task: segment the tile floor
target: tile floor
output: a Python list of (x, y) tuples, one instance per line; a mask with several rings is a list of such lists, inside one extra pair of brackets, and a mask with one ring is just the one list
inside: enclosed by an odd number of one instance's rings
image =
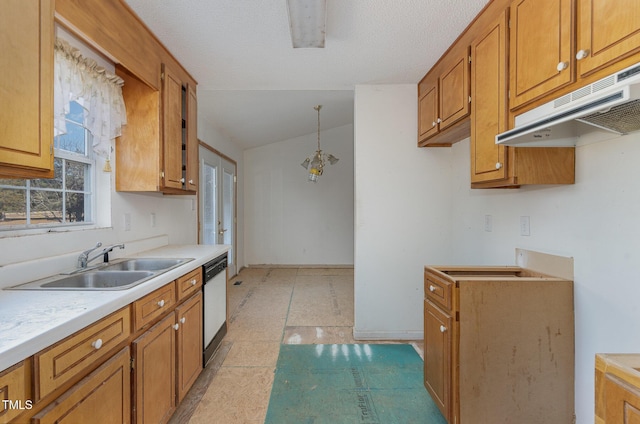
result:
[[(217, 351), (196, 383), (172, 418), (171, 423), (211, 424), (263, 423), (266, 415), (280, 344), (326, 344), (359, 343), (352, 338), (353, 314), (353, 268), (249, 268), (241, 271), (231, 282), (229, 293), (229, 311), (228, 332)], [(420, 342), (414, 344), (420, 353), (422, 346)], [(233, 283), (242, 281), (238, 286)]]

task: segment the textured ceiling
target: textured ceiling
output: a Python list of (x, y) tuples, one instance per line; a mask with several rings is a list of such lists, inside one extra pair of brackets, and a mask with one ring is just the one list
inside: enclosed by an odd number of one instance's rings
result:
[(322, 49), (294, 49), (291, 45), (285, 0), (125, 0), (198, 82), (199, 114), (242, 147), (248, 148), (315, 132), (317, 115), (312, 106), (323, 104), (321, 118), (323, 130), (353, 122), (353, 89), (358, 84), (417, 83), (485, 4), (488, 0), (328, 0), (326, 47)]

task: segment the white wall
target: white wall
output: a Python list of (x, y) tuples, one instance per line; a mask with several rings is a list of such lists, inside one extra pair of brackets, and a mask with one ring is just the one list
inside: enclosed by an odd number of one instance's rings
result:
[[(640, 135), (635, 134), (598, 143), (580, 146), (576, 148), (576, 185), (524, 187), (518, 190), (469, 190), (469, 144), (468, 139), (453, 146), (453, 251), (449, 264), (513, 264), (515, 247), (574, 257), (574, 293), (576, 340), (576, 410), (578, 423), (594, 423), (594, 355), (598, 352), (640, 352), (640, 310), (638, 299), (640, 284), (637, 269), (640, 262), (640, 170), (637, 165), (640, 157)], [(530, 216), (531, 236), (519, 236), (519, 216)], [(493, 215), (493, 232), (484, 232), (484, 214)]]
[(244, 151), (245, 217), (245, 263), (250, 266), (259, 264), (310, 265), (353, 265), (353, 125), (348, 125), (321, 132), (321, 148), (326, 153), (330, 153), (340, 159), (335, 165), (328, 165), (316, 185), (307, 181), (308, 172), (301, 165), (304, 159), (315, 152), (317, 145), (317, 133), (291, 139)]
[(421, 339), (423, 308), (423, 265), (447, 262), (451, 256), (450, 230), (451, 226), (451, 149), (439, 148), (428, 150), (417, 148), (417, 89), (415, 85), (370, 85), (356, 87), (355, 96), (355, 318), (354, 336), (365, 339)]

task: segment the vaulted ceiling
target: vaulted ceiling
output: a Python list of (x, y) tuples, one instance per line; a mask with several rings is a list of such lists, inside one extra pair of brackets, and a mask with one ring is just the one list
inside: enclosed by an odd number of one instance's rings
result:
[(354, 87), (359, 84), (416, 84), (484, 6), (488, 0), (327, 0), (326, 43), (324, 49), (293, 49), (290, 37), (286, 0), (125, 0), (129, 5), (198, 82), (198, 99), (199, 115), (243, 148), (250, 148), (315, 132), (317, 115), (312, 106), (322, 103), (321, 126), (323, 130), (353, 123), (353, 103)]

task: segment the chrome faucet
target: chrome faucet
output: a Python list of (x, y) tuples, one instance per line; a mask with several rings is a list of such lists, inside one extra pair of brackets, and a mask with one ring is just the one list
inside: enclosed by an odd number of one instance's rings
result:
[(116, 248), (124, 249), (124, 244), (118, 244), (109, 246), (104, 248), (98, 253), (90, 257), (90, 253), (101, 247), (103, 243), (99, 242), (96, 245), (96, 246), (81, 253), (78, 258), (77, 265), (78, 268), (83, 269), (87, 268), (88, 263), (101, 256), (103, 256), (103, 260), (105, 263), (109, 263), (108, 254), (110, 252)]

